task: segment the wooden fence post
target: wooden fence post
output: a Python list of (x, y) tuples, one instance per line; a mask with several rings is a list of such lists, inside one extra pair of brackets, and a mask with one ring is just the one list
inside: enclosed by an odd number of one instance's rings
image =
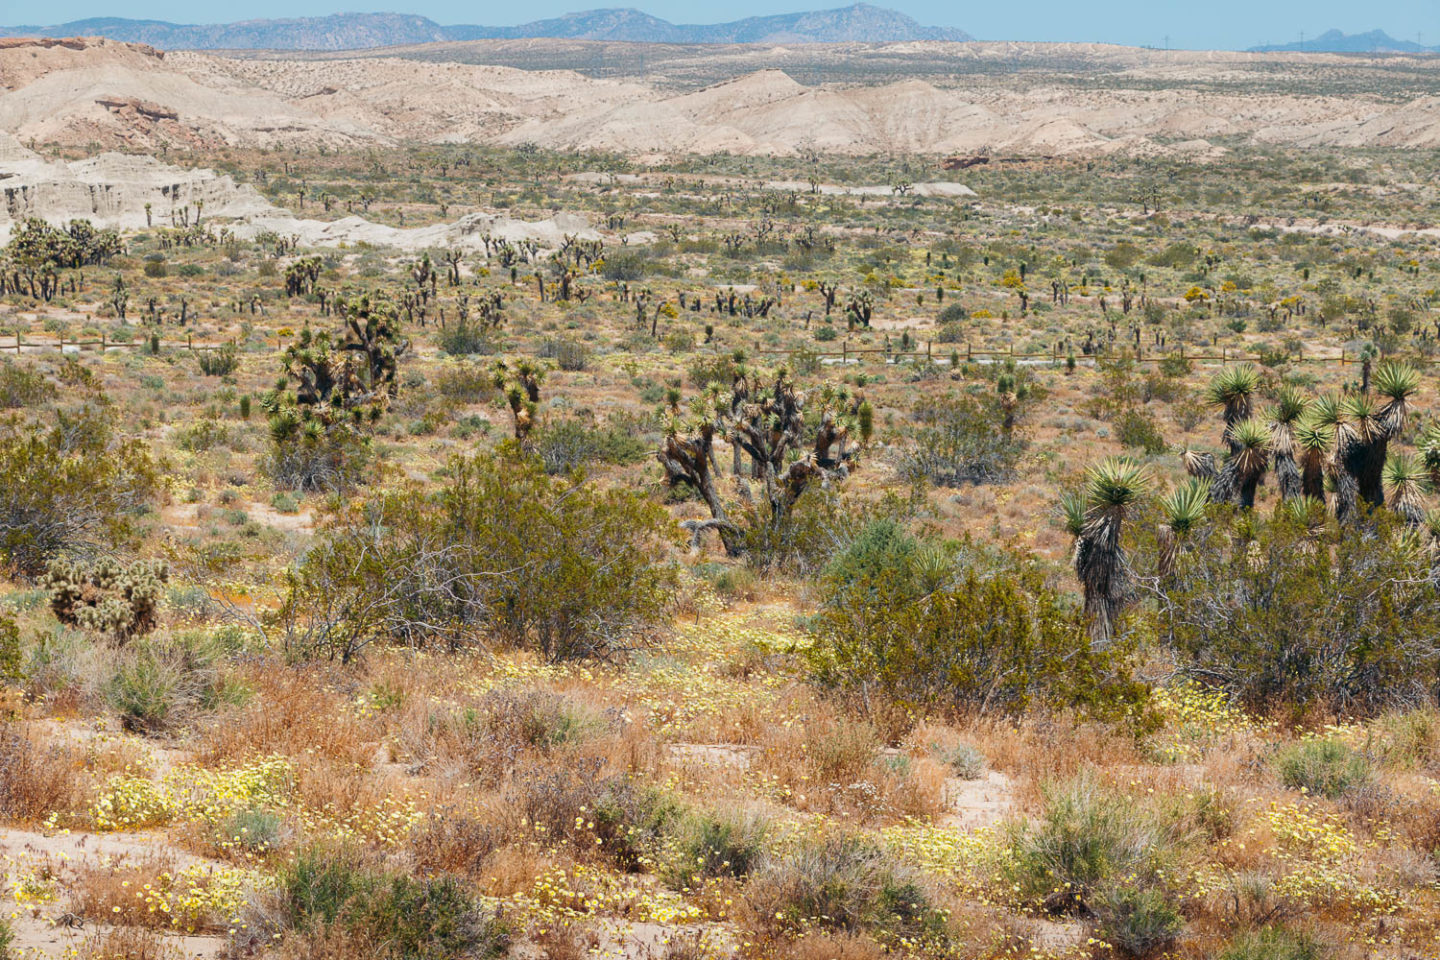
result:
[(101, 346), (101, 354), (103, 355), (107, 351), (106, 342), (106, 334), (102, 331), (100, 344)]
[(187, 348), (193, 353), (193, 339), (191, 333), (187, 332)]
[(842, 342), (842, 365), (848, 365), (848, 338)]

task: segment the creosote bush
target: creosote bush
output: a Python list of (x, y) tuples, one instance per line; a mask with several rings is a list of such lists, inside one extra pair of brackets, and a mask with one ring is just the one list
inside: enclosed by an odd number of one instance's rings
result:
[(532, 647), (551, 660), (604, 655), (635, 645), (660, 622), (670, 602), (674, 574), (653, 560), (652, 549), (668, 535), (664, 511), (634, 494), (598, 488), (578, 477), (551, 478), (535, 460), (483, 454), (449, 462), (445, 486), (432, 494), (406, 488), (377, 494), (344, 517), (287, 576), (287, 599), (265, 627), (294, 657), (324, 656), (349, 661), (375, 640), (456, 645), (486, 635), (517, 646)]
[(1080, 705), (1105, 713), (1140, 700), (1144, 691), (1130, 679), (1126, 645), (1092, 646), (1075, 607), (1051, 591), (1038, 571), (1004, 557), (987, 558), (967, 547), (956, 553), (939, 544), (915, 542), (892, 527), (878, 526), (830, 564), (825, 605), (810, 625), (816, 641), (806, 654), (812, 677), (819, 685), (845, 695), (874, 712), (878, 704), (919, 715), (935, 711), (946, 714), (1019, 712), (1032, 705)]
[(144, 440), (118, 438), (104, 409), (89, 406), (77, 414), (58, 413), (50, 430), (16, 420), (0, 422), (0, 505), (0, 560), (28, 578), (41, 575), (50, 559), (61, 554), (92, 555), (129, 539), (136, 515), (151, 502), (158, 489), (159, 469)]

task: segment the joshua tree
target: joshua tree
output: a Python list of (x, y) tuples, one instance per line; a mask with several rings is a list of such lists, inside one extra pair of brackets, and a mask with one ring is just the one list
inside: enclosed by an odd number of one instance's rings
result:
[(1218, 503), (1233, 503), (1248, 509), (1254, 506), (1256, 489), (1267, 468), (1271, 442), (1271, 433), (1263, 424), (1252, 418), (1235, 423), (1229, 430), (1229, 441), (1232, 451), (1222, 467), (1210, 493), (1210, 501)]
[(1288, 500), (1303, 494), (1303, 479), (1295, 457), (1295, 426), (1307, 409), (1307, 400), (1291, 387), (1283, 387), (1268, 414), (1271, 440), (1271, 460), (1282, 500)]
[(1339, 403), (1334, 460), (1336, 488), (1336, 517), (1343, 521), (1354, 519), (1356, 506), (1362, 502), (1371, 509), (1385, 505), (1383, 474), (1389, 442), (1403, 431), (1409, 400), (1419, 387), (1419, 375), (1414, 369), (1399, 363), (1385, 362), (1376, 369), (1371, 379), (1372, 393), (1352, 394)]
[(536, 423), (541, 396), (540, 387), (545, 375), (544, 369), (524, 360), (520, 361), (512, 368), (502, 360), (497, 362), (493, 380), (494, 386), (505, 393), (506, 402), (512, 411), (514, 438), (523, 444)]
[(1215, 464), (1215, 456), (1211, 453), (1185, 449), (1180, 456), (1187, 474), (1196, 479), (1213, 480), (1218, 476)]
[(1084, 609), (1090, 619), (1092, 640), (1106, 643), (1113, 635), (1114, 625), (1127, 597), (1127, 579), (1124, 552), (1121, 543), (1122, 526), (1130, 507), (1138, 501), (1149, 482), (1141, 466), (1126, 458), (1110, 458), (1092, 467), (1087, 477), (1083, 514), (1078, 518), (1073, 514), (1079, 504), (1072, 498), (1067, 506), (1072, 530), (1076, 529), (1075, 519), (1079, 519), (1073, 564), (1084, 593)]
[(1017, 413), (1023, 401), (1029, 397), (1030, 389), (1028, 384), (1020, 380), (1015, 373), (1006, 371), (998, 376), (996, 389), (1002, 416), (1002, 428), (1007, 437), (1013, 435)]
[(1383, 473), (1384, 484), (1389, 491), (1387, 505), (1403, 519), (1412, 528), (1419, 528), (1425, 522), (1424, 486), (1427, 478), (1425, 469), (1415, 457), (1404, 453), (1391, 455), (1386, 461)]
[(348, 334), (341, 349), (362, 355), (365, 361), (363, 368), (367, 385), (373, 393), (383, 392), (393, 399), (398, 393), (398, 359), (408, 351), (411, 341), (400, 339), (400, 325), (392, 306), (382, 301), (372, 303), (368, 297), (362, 297), (346, 306)]
[[(744, 554), (751, 533), (779, 534), (799, 497), (813, 484), (838, 482), (848, 476), (856, 455), (844, 448), (855, 424), (858, 402), (844, 391), (826, 387), (818, 395), (819, 417), (805, 417), (806, 395), (796, 390), (788, 372), (781, 368), (770, 387), (745, 391), (743, 402), (723, 398), (715, 387), (692, 403), (690, 424), (680, 423), (678, 397), (672, 399), (673, 422), (656, 455), (671, 486), (688, 485), (704, 499), (712, 517), (706, 521), (688, 521), (682, 525), (690, 534), (694, 546), (706, 531), (717, 531), (728, 555)], [(752, 478), (762, 486), (758, 496), (745, 478), (737, 474), (735, 480), (746, 515), (744, 526), (732, 520), (715, 484), (719, 471), (714, 452), (715, 438), (722, 437), (751, 457)]]
[(1253, 365), (1241, 364), (1224, 368), (1211, 383), (1207, 391), (1207, 396), (1211, 404), (1221, 407), (1225, 424), (1224, 441), (1234, 450), (1231, 434), (1237, 424), (1250, 418), (1252, 413), (1253, 396), (1259, 385), (1259, 373)]
[(1335, 427), (1315, 417), (1306, 417), (1295, 428), (1293, 434), (1295, 446), (1299, 453), (1301, 496), (1319, 501), (1323, 507), (1325, 501), (1325, 479), (1329, 451), (1335, 439)]
[(1191, 532), (1204, 521), (1212, 485), (1211, 480), (1192, 478), (1173, 490), (1159, 502), (1163, 520), (1156, 530), (1159, 549), (1159, 573), (1161, 577), (1169, 577), (1173, 572), (1180, 548)]

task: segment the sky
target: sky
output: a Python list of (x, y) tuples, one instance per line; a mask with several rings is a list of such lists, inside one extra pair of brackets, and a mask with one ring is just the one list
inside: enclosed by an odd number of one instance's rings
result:
[[(1170, 46), (1197, 49), (1239, 49), (1267, 42), (1292, 42), (1334, 28), (1350, 33), (1381, 29), (1398, 38), (1440, 46), (1440, 0), (1212, 0), (1181, 2), (1174, 0), (1026, 0), (1022, 3), (958, 3), (946, 0), (870, 0), (901, 11), (928, 25), (958, 27), (984, 40), (1095, 41), (1139, 45)], [(523, 4), (445, 0), (248, 0), (241, 6), (197, 4), (192, 0), (56, 0), (42, 5), (0, 0), (0, 23), (32, 22), (43, 11), (48, 24), (104, 15), (185, 22), (221, 22), (232, 19), (306, 16), (358, 11), (415, 12), (445, 24), (508, 25), (596, 7), (633, 6), (674, 22), (707, 23), (750, 16), (847, 5), (849, 0), (534, 0)]]

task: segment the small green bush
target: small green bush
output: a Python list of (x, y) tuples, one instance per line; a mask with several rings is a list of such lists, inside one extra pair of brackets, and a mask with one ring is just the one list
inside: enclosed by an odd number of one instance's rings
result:
[(1234, 940), (1217, 956), (1217, 960), (1325, 960), (1333, 955), (1333, 951), (1309, 935), (1277, 926), (1242, 934)]
[(1310, 740), (1291, 745), (1280, 751), (1275, 758), (1276, 769), (1284, 786), (1334, 800), (1369, 784), (1375, 777), (1373, 766), (1365, 756), (1338, 740)]
[(1163, 885), (1137, 886), (1122, 881), (1102, 888), (1095, 898), (1093, 909), (1098, 921), (1101, 938), (1124, 953), (1133, 956), (1145, 956), (1173, 944), (1184, 927), (1184, 920), (1171, 893)]
[(910, 876), (890, 862), (881, 849), (855, 836), (827, 836), (800, 842), (782, 853), (770, 853), (761, 859), (746, 888), (746, 899), (758, 917), (783, 929), (802, 930), (818, 927), (849, 931), (867, 931), (885, 939), (913, 939), (941, 933), (944, 921), (927, 894)]
[(942, 750), (937, 758), (948, 767), (959, 778), (965, 780), (977, 780), (983, 776), (986, 762), (984, 755), (979, 749), (969, 744), (961, 743), (948, 750)]
[(678, 819), (667, 831), (660, 871), (663, 879), (675, 889), (697, 889), (705, 880), (720, 877), (745, 878), (761, 858), (768, 822), (760, 817), (745, 813), (692, 811)]
[(1131, 408), (1118, 415), (1115, 421), (1116, 439), (1124, 446), (1143, 450), (1147, 454), (1154, 455), (1166, 452), (1167, 444), (1154, 417), (1142, 408)]
[(16, 682), (22, 678), (22, 648), (20, 631), (14, 618), (4, 611), (0, 611), (0, 684)]
[(1139, 930), (1156, 922), (1156, 916), (1144, 919), (1145, 914), (1162, 913), (1152, 900), (1127, 899), (1119, 891), (1122, 886), (1137, 890), (1159, 886), (1167, 866), (1173, 861), (1180, 841), (1174, 826), (1154, 811), (1128, 797), (1111, 792), (1089, 776), (1044, 788), (1044, 812), (1036, 821), (1013, 827), (1009, 838), (1010, 860), (1006, 868), (1007, 877), (1021, 897), (1055, 912), (1094, 913), (1106, 904), (1117, 924), (1133, 920)]
[(227, 376), (233, 373), (239, 368), (240, 362), (238, 350), (234, 343), (227, 343), (217, 348), (197, 352), (197, 362), (201, 371), (205, 376), (218, 377)]
[(13, 361), (3, 359), (0, 363), (0, 409), (17, 409), (37, 405), (54, 398), (57, 392), (53, 384), (38, 372)]

